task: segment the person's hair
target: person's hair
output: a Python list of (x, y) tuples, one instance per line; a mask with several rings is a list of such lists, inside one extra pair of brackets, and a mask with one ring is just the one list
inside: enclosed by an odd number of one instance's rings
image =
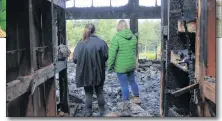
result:
[(87, 41), (89, 37), (93, 34), (94, 34), (95, 30), (95, 26), (94, 25), (90, 23), (89, 25), (88, 23), (85, 27), (82, 38), (83, 41)]
[(118, 23), (117, 27), (117, 31), (119, 31), (123, 29), (127, 29), (128, 27), (127, 22), (124, 20), (120, 20)]

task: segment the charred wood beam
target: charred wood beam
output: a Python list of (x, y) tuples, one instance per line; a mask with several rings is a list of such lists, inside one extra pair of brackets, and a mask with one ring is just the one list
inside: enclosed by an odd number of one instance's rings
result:
[(36, 36), (34, 19), (33, 10), (34, 12), (33, 7), (33, 1), (31, 0), (29, 0), (29, 33), (30, 49), (30, 53), (31, 69), (31, 73), (33, 73), (36, 68), (37, 65), (36, 62), (37, 64), (36, 59), (36, 51), (34, 51), (34, 49), (36, 45), (36, 40), (37, 42)]
[(65, 9), (66, 0), (49, 0), (47, 1), (52, 2), (56, 5), (60, 7)]
[(23, 49), (14, 50), (6, 51), (7, 54), (12, 54), (20, 52), (25, 50), (25, 48)]
[[(41, 69), (40, 69), (31, 75), (19, 77), (18, 79), (6, 84), (7, 87), (6, 88), (7, 94), (6, 101), (10, 102), (11, 101), (22, 95), (32, 89), (34, 92), (35, 87), (43, 83), (54, 76), (54, 70), (56, 69), (57, 72), (61, 72), (60, 71), (65, 69), (66, 67), (65, 62), (59, 62), (54, 65), (52, 64), (48, 66)], [(34, 84), (32, 80), (34, 80), (35, 83)]]
[(199, 83), (194, 83), (196, 84), (193, 84), (183, 88), (171, 93), (173, 95), (176, 97), (177, 97), (187, 92), (189, 92), (189, 91), (198, 87)]
[(137, 19), (160, 19), (161, 17), (161, 8), (160, 6), (154, 7), (138, 7), (137, 9), (131, 10), (133, 8), (126, 6), (122, 6), (124, 7), (97, 7), (79, 8), (74, 8), (76, 7), (70, 8), (66, 8), (66, 18), (67, 20), (74, 19), (124, 19), (128, 18), (130, 19), (132, 15), (133, 14), (137, 15)]
[(69, 93), (68, 88), (67, 74), (67, 70), (66, 69), (62, 70), (59, 74), (59, 81), (60, 95), (60, 99), (61, 111), (62, 111), (66, 113), (70, 113), (70, 111), (68, 101), (68, 91)]

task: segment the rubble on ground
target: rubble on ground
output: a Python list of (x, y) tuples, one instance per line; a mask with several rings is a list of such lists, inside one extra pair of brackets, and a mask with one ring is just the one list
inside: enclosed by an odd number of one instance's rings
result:
[[(134, 117), (155, 116), (153, 117), (159, 116), (160, 94), (160, 69), (161, 67), (159, 63), (155, 62), (154, 61), (155, 65), (150, 61), (144, 60), (140, 60), (140, 65), (138, 69), (139, 71), (136, 72), (136, 79), (139, 87), (140, 97), (142, 103), (139, 105), (132, 103), (130, 103), (130, 109), (132, 113), (131, 116)], [(106, 78), (104, 86), (104, 92), (106, 103), (106, 108), (108, 113), (107, 116), (121, 116), (121, 109), (118, 107), (121, 107), (123, 101), (122, 99), (122, 95), (118, 79), (117, 78), (115, 73), (111, 73), (111, 74), (106, 73)], [(76, 88), (75, 81), (75, 64), (69, 61), (68, 66), (68, 73), (69, 95), (69, 103), (71, 104), (75, 103), (79, 104), (75, 117), (80, 117), (84, 116), (85, 107), (84, 106), (85, 99), (84, 94), (84, 89), (82, 88)], [(92, 115), (96, 115), (99, 113), (96, 95), (94, 95), (93, 98), (93, 110), (94, 114)], [(131, 94), (130, 92), (131, 98), (132, 96), (132, 92)], [(131, 92), (131, 87), (130, 89), (129, 87), (130, 91)]]

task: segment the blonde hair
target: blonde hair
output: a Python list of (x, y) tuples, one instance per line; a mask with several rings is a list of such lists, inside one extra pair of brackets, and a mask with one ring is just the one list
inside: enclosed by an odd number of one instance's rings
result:
[(117, 27), (117, 31), (124, 30), (122, 29), (127, 29), (128, 27), (127, 22), (124, 20), (120, 20), (118, 23)]

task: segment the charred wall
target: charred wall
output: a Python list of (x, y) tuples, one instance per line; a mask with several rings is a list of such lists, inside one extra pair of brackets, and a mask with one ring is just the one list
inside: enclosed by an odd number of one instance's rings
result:
[[(191, 109), (191, 105), (190, 103), (192, 92), (185, 92), (182, 94), (175, 96), (175, 92), (182, 90), (191, 84), (194, 77), (193, 77), (192, 73), (194, 73), (194, 64), (195, 66), (194, 60), (190, 60), (186, 62), (183, 62), (185, 58), (188, 58), (195, 53), (195, 39), (196, 33), (190, 30), (190, 23), (196, 21), (195, 16), (196, 18), (196, 0), (182, 1), (184, 0), (169, 0), (168, 2), (162, 1), (162, 13), (163, 11), (162, 18), (162, 45), (163, 43), (162, 50), (162, 78), (161, 82), (162, 88), (162, 107), (163, 111), (162, 115), (171, 117), (174, 116), (190, 116)], [(189, 31), (186, 32), (184, 26), (185, 22), (188, 27)], [(167, 15), (164, 14), (167, 13)]]
[(7, 82), (10, 82), (18, 77), (18, 76), (31, 74), (30, 73), (30, 60), (29, 62), (30, 57), (30, 53), (29, 30), (29, 13), (28, 0), (17, 1), (11, 0), (7, 0), (7, 27), (7, 32), (6, 51), (7, 51), (6, 56), (6, 78)]
[[(6, 100), (7, 104), (6, 108), (8, 117), (42, 116), (56, 116), (56, 109), (54, 76), (55, 72), (59, 73), (63, 70), (66, 71), (66, 67), (65, 62), (56, 62), (56, 52), (59, 44), (66, 44), (65, 31), (65, 13), (64, 9), (46, 0), (25, 0), (19, 1), (7, 0), (7, 41), (6, 46), (7, 50), (6, 55), (6, 74), (7, 99)], [(58, 26), (58, 31), (55, 31), (55, 26)], [(67, 93), (66, 87), (62, 93)], [(63, 78), (68, 75), (64, 74), (61, 74)], [(64, 83), (68, 80), (64, 80), (60, 83)], [(59, 37), (58, 41), (54, 40)], [(58, 14), (57, 16), (53, 16), (54, 14)]]

